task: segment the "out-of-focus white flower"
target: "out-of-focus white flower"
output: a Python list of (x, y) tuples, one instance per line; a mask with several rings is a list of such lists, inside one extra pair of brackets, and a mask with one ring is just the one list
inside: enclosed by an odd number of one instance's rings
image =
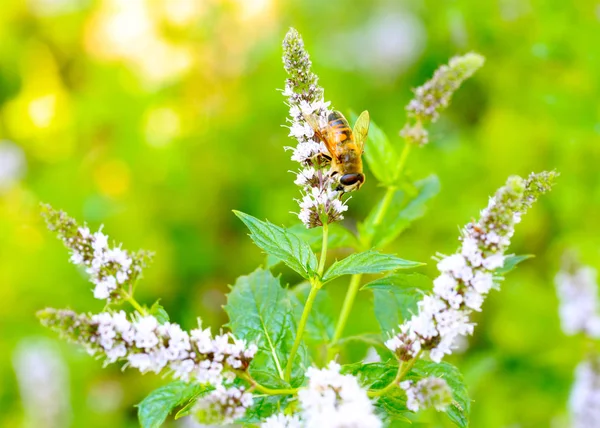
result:
[(303, 426), (298, 415), (286, 415), (282, 413), (278, 413), (269, 417), (261, 424), (261, 428), (302, 428)]
[(13, 362), (26, 419), (25, 426), (34, 427), (61, 428), (69, 425), (71, 417), (68, 370), (56, 346), (49, 341), (28, 339), (20, 342), (13, 355)]
[(575, 374), (575, 381), (571, 392), (569, 404), (573, 428), (585, 428), (600, 427), (600, 359), (592, 357), (578, 365)]
[(409, 121), (400, 133), (409, 143), (423, 145), (429, 141), (423, 125), (437, 120), (441, 111), (447, 108), (454, 93), (460, 86), (464, 80), (473, 75), (484, 64), (484, 57), (475, 53), (469, 53), (464, 55), (453, 57), (447, 65), (443, 65), (436, 70), (433, 77), (423, 85), (413, 90), (415, 97), (409, 103), (406, 108), (409, 117)]
[(234, 387), (227, 389), (222, 386), (217, 386), (217, 388), (208, 395), (197, 401), (193, 410), (199, 422), (207, 424), (228, 424), (243, 416), (248, 408), (253, 405), (253, 398), (251, 393), (245, 392), (243, 387), (240, 388)]
[(596, 270), (590, 267), (573, 264), (570, 260), (566, 260), (563, 269), (556, 275), (555, 282), (559, 299), (559, 311), (562, 329), (567, 334), (571, 335), (579, 333), (583, 333), (592, 338), (600, 338), (600, 307), (598, 299), (598, 288), (596, 280), (597, 274)]
[(340, 374), (340, 366), (332, 360), (327, 368), (323, 369), (309, 368), (306, 374), (309, 379), (308, 386), (297, 393), (302, 409), (301, 416), (306, 428), (318, 428), (322, 427), (339, 428), (378, 428), (383, 425), (373, 412), (374, 408), (365, 391), (360, 386), (354, 376)]
[(452, 393), (446, 381), (440, 378), (434, 377), (429, 377), (419, 380), (418, 382), (410, 381), (401, 382), (400, 387), (405, 390), (407, 397), (407, 408), (415, 412), (421, 409), (434, 407), (437, 411), (445, 411), (448, 406), (452, 403)]
[(24, 152), (21, 148), (6, 140), (0, 140), (0, 193), (11, 187), (23, 177), (25, 173), (26, 163)]

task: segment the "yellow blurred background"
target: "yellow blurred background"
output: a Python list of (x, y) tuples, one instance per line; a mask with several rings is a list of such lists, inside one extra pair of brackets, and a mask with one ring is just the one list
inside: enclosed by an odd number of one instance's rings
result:
[[(298, 190), (289, 171), (296, 167), (283, 147), (294, 144), (283, 127), (287, 111), (281, 92), (285, 77), (281, 60), (281, 40), (290, 25), (302, 32), (327, 99), (343, 112), (369, 110), (374, 121), (397, 142), (410, 92), (453, 55), (475, 50), (488, 58), (485, 66), (456, 94), (451, 107), (431, 131), (432, 143), (410, 155), (408, 170), (414, 179), (437, 173), (443, 188), (425, 217), (413, 225), (389, 250), (407, 259), (429, 262), (434, 253), (454, 251), (459, 226), (468, 222), (509, 175), (555, 168), (562, 174), (554, 191), (537, 205), (518, 228), (512, 251), (538, 255), (518, 268), (487, 301), (468, 351), (451, 359), (464, 373), (472, 395), (472, 427), (539, 427), (567, 425), (566, 406), (573, 370), (585, 351), (580, 338), (568, 338), (560, 331), (553, 280), (563, 249), (575, 248), (585, 263), (600, 266), (600, 175), (600, 3), (589, 0), (572, 3), (553, 0), (356, 1), (266, 0), (3, 0), (0, 9), (0, 344), (0, 426), (137, 427), (134, 405), (164, 380), (103, 365), (39, 326), (34, 311), (46, 307), (69, 307), (81, 312), (102, 310), (102, 303), (93, 298), (88, 281), (68, 261), (67, 251), (46, 229), (39, 216), (39, 201), (47, 202), (96, 227), (104, 223), (106, 232), (129, 249), (146, 248), (157, 253), (139, 288), (139, 300), (149, 304), (159, 297), (172, 318), (190, 328), (198, 315), (216, 330), (226, 321), (222, 307), (227, 286), (265, 260), (230, 210), (237, 209), (281, 225), (296, 224)], [(346, 222), (350, 227), (363, 218), (383, 192), (369, 179), (352, 197)], [(361, 294), (347, 333), (366, 327), (376, 331), (369, 295)], [(341, 280), (330, 287), (339, 308), (346, 284)], [(280, 267), (285, 281), (298, 281), (292, 272)], [(446, 424), (441, 418), (426, 425)]]

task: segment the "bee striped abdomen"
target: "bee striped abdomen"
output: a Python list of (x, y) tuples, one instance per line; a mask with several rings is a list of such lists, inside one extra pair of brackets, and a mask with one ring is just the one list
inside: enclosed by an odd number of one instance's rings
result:
[(341, 143), (346, 141), (352, 139), (352, 131), (346, 119), (341, 113), (335, 111), (330, 113), (328, 117), (328, 124), (332, 131), (335, 137), (336, 143)]

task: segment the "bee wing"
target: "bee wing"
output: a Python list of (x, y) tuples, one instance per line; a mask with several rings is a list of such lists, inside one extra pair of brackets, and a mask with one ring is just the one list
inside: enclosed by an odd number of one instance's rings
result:
[(353, 133), (355, 141), (361, 153), (365, 152), (364, 151), (364, 144), (367, 138), (369, 127), (370, 121), (370, 117), (369, 113), (365, 109), (358, 118), (354, 126)]
[[(304, 117), (307, 122), (312, 128), (314, 132), (318, 139), (324, 143), (328, 151), (333, 158), (339, 159), (339, 155), (335, 147), (332, 146), (330, 142), (332, 140), (330, 137), (330, 130), (321, 128), (318, 116), (313, 114), (311, 115), (304, 115)], [(323, 135), (325, 131), (326, 135)]]

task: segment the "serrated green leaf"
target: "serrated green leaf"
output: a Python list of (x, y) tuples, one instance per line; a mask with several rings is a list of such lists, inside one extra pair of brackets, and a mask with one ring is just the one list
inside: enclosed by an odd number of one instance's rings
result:
[[(338, 223), (333, 223), (329, 225), (328, 238), (328, 250), (348, 247), (359, 248), (359, 242), (355, 235), (350, 231)], [(307, 229), (303, 224), (297, 224), (286, 229), (309, 244), (314, 251), (320, 251), (322, 243), (322, 228), (315, 228)], [(265, 267), (272, 268), (282, 261), (278, 258), (271, 255), (267, 255)]]
[(406, 377), (408, 379), (412, 379), (417, 380), (426, 377), (433, 376), (445, 379), (452, 392), (453, 396), (453, 402), (446, 412), (451, 421), (458, 426), (462, 428), (467, 428), (469, 424), (470, 402), (467, 388), (464, 382), (463, 377), (459, 370), (451, 364), (445, 362), (437, 363), (430, 361), (418, 360)]
[(250, 236), (256, 244), (269, 255), (276, 257), (305, 278), (309, 278), (315, 271), (317, 267), (317, 260), (315, 255), (311, 249), (310, 245), (288, 230), (272, 224), (267, 221), (262, 221), (250, 215), (238, 211), (234, 211), (235, 215), (241, 219), (251, 232)]
[(149, 308), (148, 312), (149, 314), (154, 316), (160, 324), (164, 324), (167, 322), (169, 322), (170, 318), (168, 314), (162, 305), (160, 305), (160, 299), (159, 299)]
[(503, 267), (496, 269), (495, 274), (501, 275), (505, 275), (515, 269), (518, 264), (528, 259), (536, 257), (530, 254), (528, 255), (510, 255), (505, 258)]
[[(274, 277), (269, 270), (258, 269), (251, 274), (238, 278), (229, 295), (225, 308), (230, 320), (228, 324), (236, 338), (243, 339), (255, 343), (259, 348), (250, 366), (250, 371), (254, 378), (263, 385), (275, 388), (283, 388), (289, 385), (283, 379), (288, 356), (293, 345), (296, 335), (296, 324), (288, 292), (281, 287), (279, 278)], [(302, 383), (306, 369), (310, 364), (305, 346), (303, 344), (296, 355), (292, 375), (292, 385), (297, 386)]]
[(370, 250), (353, 254), (343, 259), (332, 264), (325, 274), (323, 278), (324, 283), (332, 280), (342, 275), (357, 274), (372, 274), (386, 272), (401, 269), (408, 269), (424, 265), (423, 263), (401, 259), (393, 255), (380, 253), (374, 250)]
[(182, 417), (189, 415), (192, 411), (197, 400), (208, 394), (215, 389), (211, 386), (207, 386), (207, 387), (203, 389), (189, 399), (186, 404), (183, 405), (177, 412), (174, 417), (174, 421)]
[(365, 146), (364, 158), (371, 172), (380, 183), (389, 186), (394, 185), (397, 180), (397, 173), (399, 161), (399, 155), (395, 145), (390, 142), (386, 135), (375, 123), (371, 122), (370, 124), (368, 137)]
[(432, 280), (427, 276), (417, 273), (396, 273), (373, 281), (363, 286), (362, 289), (367, 289), (372, 291), (374, 296), (374, 307), (375, 315), (381, 327), (383, 335), (396, 329), (403, 321), (411, 317), (417, 310), (417, 304), (422, 298), (424, 293), (432, 289)]
[(138, 409), (138, 418), (142, 428), (156, 428), (161, 426), (173, 409), (185, 403), (202, 392), (206, 387), (202, 385), (187, 383), (180, 381), (176, 381), (168, 384), (157, 389), (152, 392), (137, 405)]
[(383, 200), (373, 208), (363, 223), (358, 224), (358, 228), (363, 244), (368, 242), (373, 246), (377, 248), (383, 247), (394, 240), (403, 231), (410, 226), (411, 223), (424, 215), (426, 211), (428, 203), (439, 193), (440, 185), (437, 176), (432, 175), (402, 189), (396, 190), (394, 194), (391, 202), (382, 221), (376, 226), (375, 221), (383, 201)]
[[(320, 357), (326, 350), (323, 348), (330, 342), (334, 332), (335, 324), (331, 300), (326, 289), (321, 289), (317, 294), (310, 313), (306, 323), (303, 339), (312, 353), (313, 359)], [(296, 323), (299, 323), (311, 287), (309, 283), (305, 282), (296, 286), (288, 291), (293, 310)]]

